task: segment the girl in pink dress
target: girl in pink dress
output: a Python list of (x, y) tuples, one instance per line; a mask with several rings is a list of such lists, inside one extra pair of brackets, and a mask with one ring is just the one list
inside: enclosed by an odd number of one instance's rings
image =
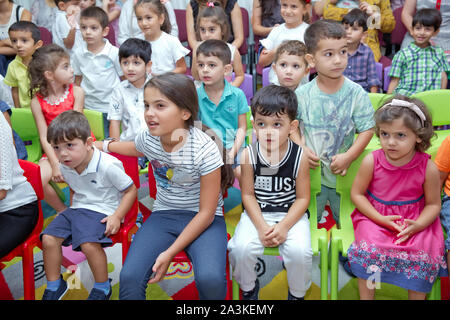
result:
[(65, 210), (66, 206), (60, 199), (54, 189), (49, 185), (49, 181), (60, 182), (64, 182), (63, 177), (59, 168), (59, 162), (53, 149), (47, 140), (47, 128), (50, 123), (56, 116), (65, 111), (73, 109), (83, 113), (84, 99), (84, 92), (82, 88), (73, 85), (73, 70), (70, 64), (70, 58), (67, 52), (61, 47), (55, 44), (50, 44), (40, 48), (33, 54), (33, 58), (29, 65), (29, 71), (31, 80), (30, 85), (30, 91), (33, 97), (31, 103), (31, 108), (39, 134), (42, 148), (45, 154), (39, 162), (44, 192), (44, 198), (47, 203), (55, 209), (57, 213)]
[(444, 240), (439, 217), (440, 203), (439, 171), (429, 155), (423, 152), (430, 146), (430, 140), (434, 134), (430, 115), (424, 104), (419, 100), (397, 95), (394, 99), (389, 100), (375, 113), (376, 129), (382, 148), (371, 153), (364, 158), (354, 181), (351, 192), (351, 198), (357, 208), (351, 213), (355, 234), (355, 240), (348, 250), (348, 256), (352, 272), (358, 277), (360, 299), (374, 299), (375, 289), (372, 280), (393, 284), (408, 290), (408, 299), (424, 299), (438, 276), (444, 275), (447, 267), (444, 256)]

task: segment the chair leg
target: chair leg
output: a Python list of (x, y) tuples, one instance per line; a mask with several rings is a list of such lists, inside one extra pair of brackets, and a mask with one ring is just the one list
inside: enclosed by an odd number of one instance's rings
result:
[(440, 278), (437, 278), (433, 285), (431, 292), (427, 295), (427, 300), (441, 300), (441, 282)]
[(240, 290), (239, 285), (235, 279), (232, 280), (233, 300), (240, 300)]
[(338, 245), (338, 241), (331, 239), (331, 243), (330, 247), (331, 253), (331, 275), (330, 282), (331, 290), (330, 294), (331, 296), (331, 300), (337, 300), (338, 298), (338, 277), (339, 263), (338, 252), (339, 254)]
[(321, 276), (320, 284), (321, 300), (328, 300), (328, 244), (326, 240), (324, 239), (320, 239), (319, 242), (320, 264), (321, 265), (320, 272), (320, 278)]
[(35, 294), (34, 271), (33, 247), (34, 246), (26, 246), (24, 245), (22, 262), (23, 272), (24, 299), (25, 300), (35, 300)]

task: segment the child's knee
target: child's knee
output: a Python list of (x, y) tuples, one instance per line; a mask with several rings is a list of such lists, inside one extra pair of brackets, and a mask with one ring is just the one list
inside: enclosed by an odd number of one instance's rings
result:
[(43, 234), (41, 240), (43, 248), (43, 250), (49, 250), (47, 249), (57, 248), (62, 246), (63, 239), (51, 235), (45, 234)]

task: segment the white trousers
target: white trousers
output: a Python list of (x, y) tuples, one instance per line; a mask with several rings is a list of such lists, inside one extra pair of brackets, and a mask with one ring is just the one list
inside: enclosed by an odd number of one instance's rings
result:
[[(312, 262), (312, 256), (310, 226), (306, 213), (289, 231), (285, 242), (279, 246), (279, 252), (283, 259), (287, 274), (288, 283), (291, 294), (297, 297), (303, 297), (311, 284)], [(257, 230), (245, 211), (244, 211), (236, 228), (233, 236), (228, 244), (229, 255), (229, 259), (233, 269), (233, 276), (239, 284), (242, 291), (249, 291), (253, 289), (257, 276), (255, 271), (255, 267), (258, 257), (262, 256), (264, 248), (259, 238)], [(279, 221), (284, 217), (285, 213), (272, 213), (268, 214), (262, 214), (269, 225), (273, 225)]]

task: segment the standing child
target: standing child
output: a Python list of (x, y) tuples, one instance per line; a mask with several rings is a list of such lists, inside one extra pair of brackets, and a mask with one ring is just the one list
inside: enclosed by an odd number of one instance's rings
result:
[[(222, 40), (226, 42), (229, 37), (230, 28), (228, 22), (227, 16), (221, 6), (216, 6), (212, 5), (207, 7), (200, 11), (197, 22), (197, 34), (201, 41), (204, 41), (210, 39)], [(231, 82), (231, 74), (227, 75), (226, 78), (233, 86), (238, 87), (241, 85), (244, 80), (244, 72), (240, 53), (234, 45), (228, 42), (227, 44), (231, 52), (231, 58), (232, 70), (235, 74), (235, 79)], [(195, 80), (199, 80), (196, 62), (196, 47), (193, 50), (193, 58), (191, 68), (191, 72)], [(197, 42), (197, 48), (201, 43), (202, 42)]]
[(150, 42), (152, 50), (152, 54), (151, 58), (152, 64), (152, 75), (158, 75), (168, 72), (184, 74), (187, 68), (184, 56), (188, 54), (189, 50), (184, 47), (177, 37), (170, 35), (171, 27), (167, 11), (165, 7), (160, 0), (139, 0), (135, 6), (135, 12), (139, 27), (144, 34), (146, 40)]
[(118, 43), (119, 25), (119, 20), (121, 12), (121, 6), (117, 4), (116, 0), (103, 0), (102, 5), (103, 10), (108, 13), (109, 23), (114, 32), (115, 37), (115, 41), (116, 45)]
[(186, 251), (193, 264), (196, 284), (200, 299), (224, 299), (226, 294), (226, 252), (227, 242), (226, 227), (223, 215), (223, 201), (221, 193), (221, 169), (223, 162), (218, 147), (207, 134), (193, 126), (198, 112), (198, 101), (194, 84), (186, 75), (169, 73), (152, 78), (144, 88), (145, 118), (148, 128), (137, 136), (134, 142), (104, 142), (102, 150), (137, 156), (147, 156), (154, 170), (158, 190), (152, 213), (135, 235), (120, 275), (120, 299), (145, 299), (145, 293), (148, 281), (155, 283), (163, 279), (174, 256), (182, 250)]
[(255, 270), (257, 257), (262, 255), (265, 247), (278, 247), (286, 268), (289, 288), (288, 300), (301, 300), (311, 285), (312, 255), (309, 220), (306, 214), (310, 197), (310, 188), (308, 158), (304, 156), (303, 149), (289, 139), (290, 134), (296, 132), (298, 127), (297, 112), (297, 100), (295, 94), (289, 89), (271, 84), (258, 91), (252, 101), (253, 126), (256, 131), (257, 141), (243, 151), (241, 163), (242, 169), (241, 181), (242, 199), (245, 210), (228, 245), (230, 262), (234, 270), (234, 276), (243, 291), (244, 300), (258, 300), (259, 284)]
[(438, 34), (442, 19), (440, 11), (433, 8), (431, 9), (421, 9), (415, 13), (412, 23), (412, 35), (414, 39), (408, 46), (400, 51), (394, 56), (389, 74), (391, 78), (388, 89), (388, 93), (396, 93), (408, 96), (419, 92), (438, 89), (447, 89), (448, 75), (450, 75), (450, 65), (442, 48), (430, 44), (430, 39)]
[(381, 83), (376, 72), (376, 66), (373, 51), (361, 41), (367, 36), (367, 16), (361, 9), (353, 9), (343, 17), (342, 22), (346, 31), (348, 48), (348, 65), (344, 72), (344, 76), (345, 76), (354, 82), (360, 84), (367, 92), (377, 93)]
[(384, 104), (375, 114), (376, 130), (382, 148), (371, 153), (364, 158), (354, 181), (351, 191), (351, 198), (356, 208), (352, 215), (352, 219), (355, 232), (355, 240), (348, 250), (348, 256), (352, 272), (358, 277), (358, 284), (361, 299), (374, 299), (375, 291), (367, 279), (375, 274), (377, 281), (393, 284), (407, 289), (409, 299), (425, 299), (426, 293), (430, 291), (434, 282), (446, 268), (444, 253), (444, 240), (439, 218), (440, 204), (439, 172), (429, 155), (423, 152), (430, 146), (430, 140), (434, 134), (430, 115), (424, 104), (419, 100), (398, 95)]
[(34, 52), (43, 45), (39, 28), (34, 23), (27, 21), (20, 21), (11, 25), (9, 29), (9, 34), (12, 45), (16, 52), (16, 57), (8, 66), (7, 72), (4, 81), (5, 84), (11, 87), (11, 93), (15, 108), (29, 108), (31, 99), (29, 94), (30, 86), (30, 81), (28, 75), (28, 66), (32, 58)]
[(285, 40), (277, 48), (272, 66), (276, 75), (279, 85), (286, 87), (295, 92), (301, 85), (307, 83), (310, 68), (306, 59), (307, 49), (304, 43), (298, 40)]
[(247, 121), (246, 114), (248, 110), (248, 104), (244, 92), (240, 89), (233, 86), (225, 80), (225, 75), (229, 73), (231, 69), (231, 53), (226, 42), (219, 40), (206, 40), (197, 48), (196, 53), (197, 68), (202, 85), (197, 90), (200, 111), (199, 114), (199, 119), (218, 134), (224, 145), (227, 150), (227, 164), (232, 164), (235, 177), (240, 179), (240, 167), (239, 165), (240, 155), (243, 150), (247, 127)]
[[(298, 40), (304, 42), (304, 34), (309, 25), (308, 23), (304, 22), (305, 18), (308, 17), (308, 13), (310, 8), (309, 0), (281, 0), (281, 15), (285, 22), (282, 24), (272, 29), (267, 38), (261, 40), (260, 43), (263, 48), (258, 60), (258, 64), (262, 67), (272, 64), (275, 56), (276, 48), (285, 40)], [(273, 69), (270, 69), (269, 74), (269, 79), (270, 83), (277, 84), (277, 78)]]
[(70, 65), (70, 58), (66, 50), (55, 44), (50, 44), (37, 50), (30, 65), (29, 71), (31, 82), (31, 92), (33, 96), (31, 103), (31, 109), (39, 133), (41, 145), (45, 154), (39, 162), (44, 193), (44, 199), (58, 213), (64, 211), (66, 207), (50, 184), (49, 181), (58, 182), (64, 182), (60, 168), (58, 159), (53, 149), (47, 140), (47, 131), (48, 127), (54, 118), (64, 111), (69, 110), (83, 111), (84, 101), (84, 92), (82, 88), (73, 85), (73, 70)]
[(83, 42), (82, 36), (80, 31), (78, 22), (79, 12), (79, 0), (55, 0), (55, 3), (59, 10), (56, 15), (53, 27), (52, 28), (52, 33), (53, 43), (57, 44), (66, 49), (71, 56), (73, 51), (73, 50), (81, 46)]
[(93, 147), (93, 141), (88, 121), (83, 114), (73, 110), (69, 110), (62, 113), (56, 117), (48, 127), (47, 138), (59, 160), (62, 174), (71, 191), (71, 206), (57, 216), (46, 228), (41, 235), (43, 250), (44, 267), (47, 279), (47, 285), (42, 300), (57, 300), (61, 298), (68, 288), (60, 273), (62, 258), (61, 246), (72, 245), (73, 250), (81, 251), (85, 254), (94, 277), (95, 283), (87, 300), (108, 300), (112, 290), (108, 277), (107, 258), (103, 248), (112, 244), (112, 240), (108, 237), (117, 233), (120, 228), (121, 222), (137, 197), (137, 190), (132, 180), (125, 172), (120, 160)]
[(118, 58), (118, 48), (112, 45), (105, 37), (109, 31), (107, 14), (103, 9), (94, 6), (84, 9), (81, 13), (80, 22), (80, 26), (84, 41), (82, 46), (76, 49), (73, 56), (73, 65), (75, 73), (75, 83), (83, 88), (86, 95), (85, 104), (85, 108), (101, 112), (103, 116), (104, 131), (105, 137), (109, 137), (109, 122), (107, 119), (111, 94), (113, 90), (120, 82), (123, 75)]
[[(311, 169), (321, 165), (321, 191), (317, 198), (318, 221), (321, 220), (323, 210), (328, 200), (332, 210), (334, 219), (339, 224), (340, 197), (336, 191), (336, 174), (345, 175), (348, 167), (363, 152), (373, 135), (373, 108), (367, 93), (361, 86), (344, 77), (343, 73), (346, 68), (348, 59), (346, 34), (342, 25), (336, 21), (318, 20), (309, 27), (305, 34), (305, 42), (308, 49), (307, 59), (310, 67), (315, 68), (318, 74), (312, 81), (300, 87), (296, 92), (299, 104), (298, 113), (300, 128), (305, 144), (305, 151), (308, 156)], [(301, 139), (297, 136), (294, 141), (296, 142)]]

